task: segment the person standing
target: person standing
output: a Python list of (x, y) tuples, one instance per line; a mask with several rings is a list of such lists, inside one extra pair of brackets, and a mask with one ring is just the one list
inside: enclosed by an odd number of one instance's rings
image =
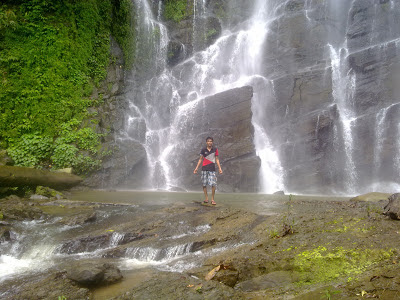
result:
[(211, 186), (212, 192), (211, 205), (217, 205), (214, 198), (217, 185), (217, 178), (216, 174), (215, 165), (217, 165), (219, 170), (219, 174), (222, 174), (223, 172), (221, 168), (218, 156), (218, 149), (213, 147), (213, 137), (206, 137), (206, 147), (202, 148), (200, 152), (200, 157), (196, 167), (193, 173), (197, 174), (199, 166), (202, 162), (201, 180), (205, 197), (204, 204), (209, 202), (207, 190), (207, 185)]

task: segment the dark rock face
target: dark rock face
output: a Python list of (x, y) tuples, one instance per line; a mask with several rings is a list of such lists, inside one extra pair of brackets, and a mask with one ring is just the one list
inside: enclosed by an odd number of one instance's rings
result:
[(256, 155), (253, 141), (254, 129), (251, 120), (252, 115), (251, 108), (251, 100), (254, 92), (250, 86), (245, 86), (220, 93), (200, 100), (196, 103), (196, 107), (191, 109), (195, 113), (189, 119), (184, 111), (179, 122), (181, 130), (176, 136), (184, 138), (184, 142), (179, 145), (180, 149), (176, 156), (171, 157), (175, 160), (178, 156), (182, 161), (181, 168), (176, 171), (178, 182), (182, 182), (186, 188), (198, 190), (201, 186), (199, 176), (192, 174), (199, 158), (200, 149), (205, 146), (205, 138), (211, 135), (214, 139), (214, 146), (218, 148), (220, 161), (224, 174), (218, 177), (218, 183), (220, 191), (231, 191), (235, 190), (248, 191), (256, 191), (258, 184), (257, 180), (260, 161)]
[(193, 16), (189, 19), (185, 19), (178, 23), (171, 21), (166, 22), (169, 31), (170, 39), (168, 46), (167, 61), (169, 66), (171, 67), (193, 55), (194, 52), (201, 51), (215, 42), (217, 38), (221, 36), (222, 28), (221, 23), (219, 18), (212, 16), (204, 17), (206, 16), (196, 17)]
[(101, 170), (100, 170), (84, 181), (83, 184), (90, 187), (96, 187), (105, 188), (114, 187), (124, 183), (129, 178), (135, 177), (138, 181), (143, 175), (144, 169), (143, 165), (145, 164), (146, 154), (144, 147), (139, 142), (126, 140), (127, 141), (121, 141), (115, 144), (116, 149), (113, 155), (104, 160)]
[[(105, 157), (100, 169), (89, 177), (84, 180), (83, 185), (91, 187), (104, 188), (114, 187), (124, 181), (133, 173), (137, 172), (144, 163), (146, 157), (146, 153), (142, 145), (138, 142), (131, 140), (116, 140), (115, 136), (124, 129), (126, 118), (125, 114), (129, 105), (125, 96), (125, 81), (123, 53), (119, 46), (114, 39), (111, 39), (111, 55), (115, 58), (115, 62), (109, 66), (107, 76), (105, 80), (98, 89), (94, 91), (93, 96), (96, 97), (103, 94), (104, 103), (98, 108), (98, 124), (97, 131), (105, 135), (102, 145), (104, 150), (108, 150), (112, 151), (112, 155)], [(138, 131), (145, 132), (145, 125), (141, 128), (137, 128)]]
[[(334, 5), (328, 1), (315, 2), (310, 6), (304, 0), (288, 1), (279, 9), (285, 12), (274, 20), (270, 27), (264, 52), (264, 68), (266, 76), (274, 82), (275, 103), (268, 108), (272, 113), (266, 115), (270, 120), (267, 125), (274, 146), (278, 148), (282, 166), (285, 171), (285, 186), (294, 191), (312, 193), (329, 193), (335, 191), (363, 191), (372, 184), (372, 180), (394, 181), (393, 159), (398, 151), (384, 139), (384, 152), (380, 153), (381, 168), (371, 163), (378, 141), (373, 141), (377, 134), (376, 118), (380, 110), (398, 101), (399, 94), (393, 84), (398, 73), (397, 68), (400, 31), (399, 20), (400, 8), (389, 1), (353, 1)], [(346, 108), (356, 120), (352, 124), (350, 135), (353, 141), (351, 152), (345, 152), (346, 144), (342, 120), (345, 113), (344, 108), (338, 106), (338, 101), (343, 101)], [(336, 48), (341, 70), (335, 70), (331, 50)], [(346, 186), (349, 178), (349, 164), (353, 165), (354, 177), (349, 190)], [(388, 112), (398, 116), (398, 110), (395, 104)], [(352, 162), (343, 160), (346, 155), (352, 156)], [(341, 72), (339, 82), (335, 72)], [(379, 175), (371, 176), (377, 168)], [(398, 133), (392, 132), (392, 137)]]
[[(267, 132), (273, 149), (277, 151), (283, 171), (284, 189), (301, 193), (338, 193), (358, 194), (367, 192), (375, 182), (396, 182), (399, 175), (399, 144), (392, 141), (400, 134), (398, 128), (400, 84), (399, 42), (400, 36), (400, 6), (398, 2), (369, 0), (341, 1), (272, 0), (268, 2), (268, 30), (260, 61), (261, 74), (270, 84), (265, 98), (263, 128)], [(129, 129), (130, 142), (114, 143), (119, 150), (105, 164), (89, 185), (94, 186), (110, 187), (122, 184), (132, 187), (143, 187), (149, 179), (147, 170), (155, 171), (153, 188), (165, 188), (168, 180), (159, 155), (152, 153), (155, 161), (146, 161), (145, 145), (161, 144), (156, 151), (161, 153), (164, 142), (146, 133), (172, 127), (175, 118), (184, 123), (185, 119), (175, 113), (176, 107), (197, 99), (199, 93), (207, 94), (209, 83), (206, 78), (200, 87), (187, 87), (185, 83), (197, 82), (197, 69), (207, 65), (208, 61), (202, 59), (205, 49), (218, 40), (224, 29), (234, 33), (248, 28), (257, 0), (203, 1), (203, 14), (193, 10), (192, 1), (188, 1), (188, 11), (194, 11), (178, 24), (172, 21), (163, 22), (168, 30), (169, 45), (156, 45), (167, 49), (166, 57), (154, 57), (154, 65), (147, 57), (150, 48), (158, 53), (148, 40), (138, 53), (144, 60), (136, 66), (129, 92), (125, 92), (142, 114), (151, 108), (146, 120)], [(207, 107), (213, 100), (202, 99), (199, 103), (206, 108), (190, 113), (194, 115), (187, 124), (194, 131), (179, 130), (178, 140), (185, 138), (185, 145), (175, 145), (174, 150), (179, 147), (183, 156), (198, 152), (203, 143), (197, 142), (208, 135), (213, 135), (220, 150), (225, 174), (219, 178), (220, 188), (226, 191), (256, 191), (259, 185), (258, 172), (261, 164), (252, 145), (248, 150), (244, 144), (253, 145), (254, 135), (251, 131), (245, 138), (232, 135), (231, 124), (247, 118), (247, 111), (235, 114), (228, 110), (217, 117)], [(197, 189), (197, 180), (190, 173), (197, 159), (194, 155), (180, 161), (174, 176), (174, 186)], [(110, 109), (113, 113), (104, 123), (113, 124), (112, 131), (124, 130), (127, 117), (115, 118), (118, 113), (123, 114), (123, 109)], [(210, 82), (223, 78), (229, 70), (222, 62), (210, 71)], [(160, 2), (151, 1), (155, 17)], [(126, 99), (117, 106), (126, 110), (129, 108)], [(157, 122), (148, 128), (149, 118), (156, 118)], [(210, 118), (213, 125), (202, 126)], [(234, 39), (225, 36), (227, 45)], [(233, 130), (241, 133), (240, 127)], [(166, 64), (160, 63), (165, 58)], [(237, 109), (241, 104), (235, 103)]]

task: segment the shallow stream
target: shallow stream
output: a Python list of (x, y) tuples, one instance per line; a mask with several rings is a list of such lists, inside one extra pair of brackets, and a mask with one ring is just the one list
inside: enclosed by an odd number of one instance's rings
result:
[[(84, 210), (86, 204), (95, 205), (96, 221), (73, 226), (60, 224), (61, 216), (46, 220), (16, 222), (12, 224), (12, 241), (0, 243), (0, 267), (2, 271), (0, 275), (0, 296), (9, 296), (14, 286), (36, 274), (42, 274), (48, 270), (61, 270), (73, 262), (84, 260), (106, 260), (118, 266), (123, 273), (125, 279), (120, 283), (106, 288), (98, 289), (94, 292), (95, 299), (106, 299), (119, 290), (139, 284), (158, 270), (180, 272), (196, 267), (208, 256), (229, 249), (253, 242), (252, 237), (235, 239), (219, 242), (204, 249), (198, 246), (204, 243), (201, 236), (209, 236), (203, 240), (210, 240), (214, 234), (206, 218), (196, 218), (198, 208), (204, 209), (202, 193), (189, 192), (119, 191), (91, 191), (87, 192), (75, 192), (69, 197), (73, 204), (82, 205), (78, 210)], [(259, 215), (266, 216), (285, 211), (289, 195), (237, 194), (221, 194), (216, 195), (217, 208), (222, 211), (226, 208), (242, 209)], [(142, 231), (147, 232), (146, 239), (136, 241), (126, 246), (124, 240), (131, 237), (129, 233)], [(296, 199), (333, 200), (347, 200), (348, 198), (332, 198), (313, 196), (296, 196)], [(98, 237), (100, 239), (87, 242), (86, 237)], [(124, 251), (122, 255), (114, 255), (117, 248)], [(56, 204), (56, 209), (63, 209), (63, 204)], [(214, 207), (210, 205), (205, 208), (212, 212)], [(150, 227), (162, 228), (155, 231)], [(181, 211), (187, 207), (187, 212)]]

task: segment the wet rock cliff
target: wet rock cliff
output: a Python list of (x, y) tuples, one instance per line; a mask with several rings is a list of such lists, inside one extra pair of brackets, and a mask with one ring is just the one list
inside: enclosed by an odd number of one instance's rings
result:
[[(215, 135), (226, 173), (221, 177), (221, 187), (227, 191), (256, 191), (260, 189), (259, 174), (263, 165), (257, 157), (252, 116), (255, 111), (262, 114), (260, 125), (270, 140), (271, 150), (276, 152), (281, 166), (282, 190), (301, 193), (357, 193), (393, 186), (399, 175), (399, 128), (396, 121), (399, 115), (400, 79), (399, 53), (400, 41), (400, 3), (391, 0), (319, 1), (293, 0), (267, 2), (266, 12), (263, 16), (265, 38), (262, 44), (262, 55), (254, 62), (264, 83), (261, 88), (255, 80), (237, 86), (250, 85), (263, 106), (254, 106), (255, 98), (247, 94), (251, 89), (232, 90), (232, 85), (225, 89), (227, 94), (221, 94), (217, 84), (226, 84), (226, 79), (240, 71), (241, 63), (246, 57), (236, 49), (237, 41), (252, 23), (255, 5), (260, 1), (188, 1), (186, 15), (179, 23), (163, 18), (164, 2), (140, 0), (136, 9), (147, 21), (138, 29), (139, 45), (146, 45), (138, 53), (145, 58), (125, 77), (123, 97), (125, 106), (117, 119), (116, 141), (121, 151), (106, 163), (97, 180), (107, 186), (166, 188), (177, 186), (190, 190), (196, 186), (191, 172), (202, 139), (208, 135)], [(240, 110), (221, 113), (209, 108), (210, 103), (228, 107), (232, 100)], [(186, 104), (195, 100), (203, 109), (187, 111), (187, 120), (180, 114)], [(245, 124), (241, 136), (237, 139), (231, 124)], [(213, 120), (211, 130), (204, 130), (204, 114)], [(228, 68), (223, 61), (210, 65), (219, 54), (233, 65)], [(173, 161), (172, 149), (179, 149), (182, 159)], [(178, 126), (179, 121), (185, 123), (191, 131), (187, 133)], [(153, 56), (153, 65), (144, 54)], [(242, 44), (254, 42), (243, 38)]]

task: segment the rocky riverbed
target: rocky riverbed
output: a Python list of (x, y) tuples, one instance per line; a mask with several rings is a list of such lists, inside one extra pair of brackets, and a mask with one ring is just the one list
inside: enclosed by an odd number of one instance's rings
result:
[[(272, 206), (269, 212), (254, 204), (246, 208), (247, 195), (243, 194), (242, 207), (221, 200), (216, 207), (202, 203), (199, 197), (191, 199), (192, 195), (187, 192), (186, 201), (148, 203), (119, 201), (81, 201), (56, 198), (30, 200), (13, 196), (0, 200), (2, 219), (0, 226), (1, 263), (3, 267), (0, 285), (1, 299), (234, 299), (352, 299), (369, 298), (394, 299), (400, 296), (399, 235), (400, 223), (384, 215), (390, 194), (371, 194), (364, 197), (326, 200), (302, 196), (280, 196), (278, 205)], [(29, 258), (37, 263), (11, 273), (5, 268), (7, 259), (13, 258), (16, 264)], [(185, 193), (177, 194), (177, 198), (185, 198)], [(42, 251), (42, 255), (32, 254)]]

